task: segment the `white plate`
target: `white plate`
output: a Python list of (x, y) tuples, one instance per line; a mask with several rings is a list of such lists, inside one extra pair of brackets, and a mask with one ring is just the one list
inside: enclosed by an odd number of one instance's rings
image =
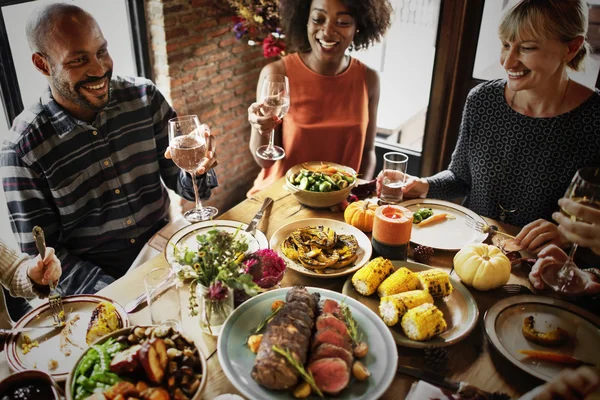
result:
[(414, 199), (398, 204), (407, 208), (414, 213), (421, 208), (432, 208), (435, 214), (442, 213), (446, 213), (456, 218), (454, 219), (448, 219), (421, 227), (417, 224), (412, 225), (411, 237), (410, 241), (416, 244), (444, 250), (459, 250), (470, 244), (481, 243), (489, 236), (485, 233), (477, 231), (467, 225), (467, 220), (486, 224), (485, 220), (476, 213), (464, 207), (447, 201), (431, 199)]
[[(507, 298), (493, 305), (486, 313), (484, 319), (485, 331), (490, 341), (499, 352), (516, 366), (536, 377), (545, 381), (549, 381), (556, 377), (566, 366), (560, 364), (533, 360), (518, 352), (520, 350), (533, 350), (550, 351), (571, 356), (581, 360), (597, 364), (600, 359), (600, 318), (593, 314), (568, 302), (557, 299), (536, 295), (521, 295)], [(559, 347), (550, 348), (533, 343), (525, 339), (522, 333), (523, 320), (530, 315), (534, 315), (534, 327), (543, 333), (559, 327), (569, 332), (570, 338), (568, 343)]]
[(197, 249), (196, 235), (205, 234), (209, 231), (215, 229), (234, 234), (238, 232), (248, 245), (248, 254), (258, 250), (268, 248), (269, 243), (265, 235), (257, 229), (254, 234), (245, 231), (248, 225), (242, 222), (226, 220), (213, 220), (196, 223), (186, 226), (175, 233), (169, 240), (164, 251), (165, 258), (170, 265), (175, 268), (180, 265), (174, 255), (175, 246), (183, 247), (186, 246), (191, 249)]
[[(442, 299), (435, 299), (435, 304), (442, 312), (447, 325), (446, 331), (426, 341), (414, 341), (405, 336), (400, 323), (388, 328), (397, 344), (403, 346), (413, 348), (444, 347), (452, 345), (468, 337), (477, 323), (479, 314), (477, 303), (467, 288), (458, 280), (450, 275), (450, 280), (454, 289), (450, 295)], [(360, 302), (377, 314), (379, 313), (380, 298), (376, 294), (369, 296), (363, 296), (356, 291), (349, 277), (344, 284), (342, 293)], [(430, 270), (435, 268), (422, 264), (405, 261), (392, 260), (395, 269), (405, 267), (414, 272)]]
[[(304, 275), (322, 278), (333, 278), (347, 275), (352, 273), (369, 261), (372, 253), (372, 247), (369, 238), (360, 230), (346, 223), (336, 220), (316, 218), (295, 221), (281, 227), (272, 235), (269, 243), (271, 248), (275, 251), (286, 261), (287, 267), (296, 271)], [(359, 247), (358, 252), (358, 257), (354, 263), (346, 267), (338, 269), (328, 268), (319, 271), (306, 268), (299, 263), (291, 260), (284, 255), (280, 248), (281, 243), (296, 229), (311, 226), (323, 226), (333, 229), (338, 234), (349, 234), (354, 236), (358, 242)]]
[[(15, 371), (21, 371), (29, 369), (36, 369), (46, 372), (58, 381), (65, 381), (69, 373), (74, 366), (79, 357), (88, 347), (85, 340), (86, 332), (93, 310), (100, 302), (105, 301), (111, 302), (115, 307), (120, 317), (122, 327), (129, 327), (129, 322), (127, 314), (119, 304), (107, 298), (94, 295), (63, 296), (63, 303), (67, 322), (79, 314), (79, 319), (73, 327), (73, 333), (70, 337), (80, 347), (69, 345), (68, 349), (72, 351), (68, 357), (60, 351), (60, 329), (51, 330), (47, 329), (22, 333), (10, 336), (5, 344), (5, 352), (10, 368)], [(25, 315), (15, 324), (15, 328), (19, 328), (49, 325), (53, 324), (53, 318), (47, 301)], [(34, 347), (27, 354), (23, 354), (22, 344), (25, 333), (33, 340), (38, 340), (40, 347)], [(59, 367), (51, 372), (48, 367), (49, 360), (56, 360)]]
[[(232, 313), (225, 323), (217, 345), (219, 362), (228, 379), (246, 398), (254, 400), (273, 399), (294, 399), (291, 392), (274, 391), (264, 388), (252, 379), (251, 374), (256, 355), (250, 351), (246, 343), (248, 336), (258, 323), (270, 314), (272, 301), (284, 300), (289, 288), (283, 288), (261, 294), (245, 302)], [(310, 293), (319, 292), (322, 300), (329, 298), (345, 304), (349, 307), (361, 333), (370, 348), (367, 356), (361, 360), (371, 373), (371, 377), (362, 383), (351, 379), (350, 385), (334, 398), (341, 400), (369, 400), (376, 399), (383, 395), (395, 377), (398, 359), (398, 352), (391, 334), (379, 317), (366, 307), (355, 300), (339, 293), (319, 288), (306, 287)], [(314, 395), (309, 399), (317, 399)]]

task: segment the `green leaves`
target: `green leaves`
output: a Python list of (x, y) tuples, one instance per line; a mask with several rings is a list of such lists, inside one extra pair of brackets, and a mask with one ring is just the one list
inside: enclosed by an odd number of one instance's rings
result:
[(179, 263), (194, 270), (191, 274), (193, 281), (190, 290), (191, 294), (189, 307), (192, 315), (197, 312), (195, 304), (196, 300), (194, 295), (196, 283), (208, 287), (218, 280), (233, 289), (244, 290), (248, 295), (253, 296), (259, 292), (259, 288), (252, 280), (252, 276), (243, 272), (241, 263), (244, 258), (244, 254), (248, 251), (248, 245), (238, 229), (234, 233), (213, 229), (205, 233), (195, 236), (198, 246), (195, 250), (185, 247), (174, 250), (174, 255)]

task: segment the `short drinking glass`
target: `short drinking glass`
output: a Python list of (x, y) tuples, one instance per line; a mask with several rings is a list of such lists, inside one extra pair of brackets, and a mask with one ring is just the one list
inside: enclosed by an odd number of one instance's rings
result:
[[(286, 75), (270, 74), (265, 77), (262, 84), (261, 91), (260, 100), (262, 104), (260, 110), (264, 116), (275, 117), (281, 119), (288, 113), (290, 103), (289, 81)], [(268, 145), (260, 146), (256, 151), (257, 156), (266, 160), (278, 160), (285, 157), (285, 151), (282, 147), (274, 145), (274, 138), (275, 132), (274, 128), (271, 132)]]
[(408, 161), (408, 156), (402, 153), (394, 152), (389, 152), (384, 154), (384, 161), (382, 174), (383, 176), (380, 200), (380, 204), (397, 204), (403, 202), (403, 194), (402, 190), (405, 184), (405, 178)]
[(171, 268), (167, 267), (161, 267), (153, 269), (145, 275), (144, 281), (145, 283), (146, 296), (150, 311), (152, 324), (164, 324), (181, 329), (181, 310), (179, 290), (175, 283), (175, 274)]
[(191, 175), (192, 179), (196, 203), (196, 207), (184, 213), (185, 219), (191, 222), (196, 222), (210, 220), (219, 212), (215, 207), (209, 206), (204, 207), (200, 200), (196, 177), (196, 171), (206, 157), (206, 152), (214, 150), (214, 143), (207, 142), (204, 135), (204, 129), (196, 115), (188, 115), (170, 119), (168, 127), (169, 137), (169, 143), (172, 160), (177, 166)]

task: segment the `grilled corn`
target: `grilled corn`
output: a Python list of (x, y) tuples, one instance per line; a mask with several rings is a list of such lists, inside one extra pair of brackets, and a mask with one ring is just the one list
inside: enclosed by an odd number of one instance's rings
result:
[(406, 292), (400, 293), (388, 296), (382, 297), (380, 301), (379, 312), (382, 319), (388, 326), (392, 326), (398, 323), (399, 319), (410, 309), (418, 306), (422, 304), (429, 303), (433, 304), (433, 299), (427, 291), (421, 290), (413, 290)]
[(425, 341), (443, 332), (447, 329), (447, 325), (444, 319), (443, 314), (434, 304), (426, 303), (407, 311), (402, 318), (401, 325), (405, 334), (409, 339), (419, 341)]
[(381, 283), (377, 289), (377, 294), (381, 297), (388, 296), (417, 289), (419, 287), (420, 283), (417, 275), (405, 267), (401, 267)]
[(93, 311), (88, 326), (86, 334), (86, 343), (89, 345), (97, 339), (122, 327), (121, 319), (114, 305), (106, 301), (101, 301)]
[(353, 275), (352, 280), (353, 285), (357, 292), (366, 296), (372, 295), (377, 289), (381, 282), (393, 272), (393, 265), (390, 261), (381, 257), (377, 257), (369, 262), (369, 263), (360, 269)]
[(453, 290), (453, 288), (450, 282), (448, 273), (438, 270), (428, 270), (417, 273), (419, 280), (421, 284), (421, 288), (428, 291), (432, 297), (437, 298), (441, 298), (449, 295)]

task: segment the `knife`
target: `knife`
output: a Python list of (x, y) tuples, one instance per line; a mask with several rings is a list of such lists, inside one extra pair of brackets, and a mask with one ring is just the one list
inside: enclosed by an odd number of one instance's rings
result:
[(508, 395), (497, 393), (492, 393), (481, 390), (465, 382), (459, 382), (453, 381), (435, 373), (429, 371), (423, 370), (408, 366), (398, 365), (397, 371), (401, 373), (433, 384), (439, 387), (452, 390), (455, 393), (467, 397), (473, 397), (477, 394), (485, 399), (493, 399), (502, 398), (511, 399)]
[[(143, 305), (144, 307), (147, 303), (147, 294), (143, 293), (133, 300), (126, 304), (124, 308), (127, 313), (130, 313), (138, 311), (138, 308)], [(174, 285), (175, 285), (175, 282), (169, 285), (163, 286), (166, 282), (166, 281), (160, 284), (158, 288), (151, 294), (153, 300), (155, 298)]]
[(260, 209), (253, 218), (246, 229), (246, 232), (249, 232), (254, 233), (255, 230), (257, 225), (261, 219), (266, 208), (272, 204), (273, 202), (272, 198), (268, 197), (266, 197)]
[(51, 329), (62, 328), (65, 326), (57, 325), (47, 325), (45, 326), (39, 326), (27, 327), (8, 329), (0, 329), (0, 336), (3, 336), (12, 334), (16, 333), (29, 332), (44, 329)]

